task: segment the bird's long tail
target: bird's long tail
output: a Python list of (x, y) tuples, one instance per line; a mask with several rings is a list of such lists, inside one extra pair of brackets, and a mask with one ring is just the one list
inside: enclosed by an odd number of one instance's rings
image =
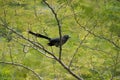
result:
[(31, 31), (29, 31), (27, 32), (37, 37), (43, 38), (49, 40), (50, 40), (52, 39), (48, 37), (40, 34), (39, 33), (35, 33)]

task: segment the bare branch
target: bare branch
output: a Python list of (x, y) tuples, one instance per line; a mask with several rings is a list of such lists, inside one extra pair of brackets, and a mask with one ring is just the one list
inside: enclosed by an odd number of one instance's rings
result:
[(39, 80), (43, 80), (43, 78), (39, 76), (39, 74), (35, 72), (35, 71), (28, 67), (23, 65), (24, 64), (21, 64), (13, 62), (8, 62), (0, 61), (0, 64), (6, 64), (10, 65), (17, 66), (24, 68), (32, 72)]
[(8, 48), (9, 46), (9, 52), (11, 60), (13, 63), (13, 59), (11, 51), (11, 46), (9, 44)]
[(40, 49), (44, 50), (46, 52), (52, 56), (53, 57), (57, 59), (57, 57), (53, 54), (47, 50), (42, 46), (38, 44), (37, 43), (30, 40), (26, 38), (22, 35), (17, 32), (9, 27), (5, 22), (5, 20), (2, 25), (4, 27), (11, 31), (23, 39), (29, 42)]
[(80, 43), (76, 49), (73, 55), (71, 61), (70, 59), (69, 68), (70, 68), (72, 64), (74, 58), (82, 44), (86, 39), (89, 34), (90, 33), (87, 33), (84, 38)]
[[(49, 58), (54, 59), (53, 57), (46, 54), (45, 51), (40, 50), (39, 48), (34, 46), (35, 45), (32, 45), (28, 44), (30, 45), (24, 44), (22, 43), (17, 40), (12, 39), (14, 40), (14, 41), (18, 43), (24, 47), (24, 46), (29, 47), (31, 47), (44, 55)], [(38, 43), (36, 44), (40, 45), (42, 44)], [(24, 50), (23, 52), (25, 52)]]
[(65, 69), (74, 77), (79, 80), (84, 80), (82, 78), (77, 75), (72, 71), (67, 67), (69, 66), (67, 66), (58, 58), (52, 53), (45, 49), (43, 46), (39, 45), (36, 43), (26, 38), (25, 37), (14, 30), (9, 27), (11, 26), (7, 26), (9, 25), (5, 23), (7, 22), (3, 21), (1, 22), (3, 23), (2, 26), (11, 31), (23, 39), (29, 42), (35, 46), (36, 47), (44, 51), (53, 57), (61, 66)]
[(71, 4), (71, 8), (73, 12), (74, 16), (74, 18), (77, 24), (86, 31), (94, 36), (99, 38), (102, 39), (103, 39), (114, 45), (116, 48), (120, 49), (120, 46), (118, 45), (113, 41), (109, 39), (99, 35), (97, 35), (93, 32), (88, 29), (84, 26), (82, 26), (79, 22), (79, 21), (76, 16), (74, 9)]
[(101, 52), (107, 54), (111, 53), (109, 52), (107, 52), (103, 50), (96, 48), (91, 47), (84, 45), (82, 45), (83, 47), (93, 50)]
[(109, 39), (104, 37), (104, 36), (97, 35), (84, 27), (85, 26), (81, 26), (83, 29), (96, 37), (101, 38), (99, 39), (103, 39), (114, 45), (116, 48), (120, 49), (120, 46), (118, 45), (113, 41)]
[(69, 67), (68, 67), (60, 60), (58, 60), (58, 61), (67, 71), (77, 79), (79, 80), (83, 80), (84, 79), (78, 76), (69, 69)]
[[(73, 55), (71, 61), (70, 59), (69, 67), (69, 69), (71, 65), (73, 61), (73, 60), (79, 49), (83, 43), (89, 35), (91, 33), (88, 32), (84, 37), (82, 41), (80, 42)], [(91, 31), (95, 29), (94, 28), (97, 26), (95, 25), (91, 30)]]
[(61, 37), (62, 39), (62, 35), (61, 31), (62, 33), (61, 26), (61, 25), (57, 15), (54, 9), (48, 4), (46, 0), (43, 0), (43, 1), (48, 7), (48, 9), (49, 7), (55, 17), (55, 19), (56, 19), (59, 31), (60, 40), (60, 44), (59, 57), (60, 61), (61, 60), (62, 48), (62, 42)]
[(36, 0), (34, 0), (34, 13), (35, 17), (38, 17), (36, 7)]

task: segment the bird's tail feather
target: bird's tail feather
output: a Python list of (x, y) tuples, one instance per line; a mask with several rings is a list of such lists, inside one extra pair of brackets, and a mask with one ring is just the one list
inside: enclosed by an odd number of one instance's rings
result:
[(27, 32), (37, 37), (43, 38), (49, 40), (50, 40), (52, 39), (48, 37), (37, 33), (31, 32), (33, 31), (29, 31)]

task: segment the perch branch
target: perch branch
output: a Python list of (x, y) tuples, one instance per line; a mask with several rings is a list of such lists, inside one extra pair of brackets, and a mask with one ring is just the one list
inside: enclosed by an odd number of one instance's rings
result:
[(18, 36), (32, 44), (36, 47), (44, 51), (53, 57), (61, 66), (65, 69), (74, 77), (79, 80), (84, 80), (79, 76), (77, 75), (72, 71), (67, 67), (69, 66), (67, 66), (58, 58), (52, 53), (45, 49), (43, 46), (39, 45), (32, 41), (26, 38), (22, 35), (14, 30), (9, 27), (11, 26), (7, 26), (9, 25), (5, 22), (7, 21), (2, 21), (2, 24), (1, 25), (7, 29), (11, 31)]
[(48, 4), (46, 0), (43, 0), (43, 1), (48, 7), (48, 9), (49, 7), (52, 12), (56, 20), (58, 26), (60, 39), (60, 46), (59, 55), (59, 59), (61, 60), (62, 49), (62, 45), (61, 47), (62, 43), (62, 39), (61, 41), (62, 35), (61, 31), (62, 33), (60, 21), (59, 20), (57, 14), (53, 8)]

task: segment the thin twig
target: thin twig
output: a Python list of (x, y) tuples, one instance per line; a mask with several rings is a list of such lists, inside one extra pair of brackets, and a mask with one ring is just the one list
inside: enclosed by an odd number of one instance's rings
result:
[(27, 41), (34, 45), (36, 47), (44, 51), (53, 57), (61, 66), (65, 69), (74, 77), (79, 80), (84, 80), (79, 76), (77, 75), (72, 71), (67, 67), (69, 66), (67, 66), (58, 58), (52, 53), (50, 52), (40, 45), (39, 45), (32, 41), (26, 38), (22, 35), (17, 32), (9, 27), (7, 23), (6, 25), (6, 21), (2, 21), (3, 25), (2, 23), (2, 26), (11, 31), (18, 36)]
[(106, 54), (110, 54), (110, 52), (107, 52), (103, 50), (96, 48), (91, 47), (84, 45), (82, 45), (82, 46), (91, 50), (93, 50), (101, 52)]
[(82, 44), (86, 39), (89, 34), (90, 33), (87, 33), (84, 38), (80, 43), (76, 49), (73, 55), (71, 61), (70, 59), (69, 68), (70, 68), (74, 59), (74, 58)]
[(17, 66), (24, 68), (32, 72), (39, 80), (43, 80), (43, 78), (38, 75), (40, 74), (38, 74), (30, 68), (22, 64), (13, 62), (8, 62), (0, 61), (0, 64), (7, 64)]
[[(84, 37), (82, 41), (80, 42), (73, 55), (71, 61), (70, 59), (69, 67), (69, 69), (72, 64), (73, 60), (79, 49), (83, 43), (89, 35), (91, 33), (88, 32)], [(95, 30), (93, 29), (97, 26), (95, 24), (94, 27), (89, 31)]]
[(94, 36), (99, 38), (102, 39), (103, 39), (114, 45), (116, 48), (120, 49), (120, 46), (118, 45), (113, 41), (109, 39), (99, 35), (97, 35), (93, 32), (88, 29), (84, 26), (82, 26), (79, 22), (79, 21), (76, 16), (74, 9), (71, 4), (71, 8), (73, 12), (74, 16), (74, 18), (77, 24), (86, 31)]
[(97, 37), (101, 39), (103, 39), (114, 45), (116, 48), (120, 49), (120, 46), (118, 45), (113, 41), (109, 39), (99, 35), (97, 35), (93, 32), (92, 32), (84, 26), (82, 26), (79, 22), (79, 20), (78, 20), (74, 10), (74, 8), (70, 3), (69, 6), (70, 6), (74, 16), (74, 18), (77, 24), (86, 31), (93, 35), (93, 36)]
[(8, 48), (9, 46), (9, 55), (10, 53), (11, 62), (13, 62), (13, 59), (11, 51), (11, 46), (9, 44)]
[(47, 50), (42, 46), (37, 44), (37, 43), (34, 42), (29, 39), (25, 38), (25, 37), (14, 30), (9, 27), (8, 26), (5, 22), (5, 20), (2, 25), (4, 27), (11, 31), (23, 39), (29, 42), (35, 46), (43, 50), (55, 58), (58, 58), (52, 54), (52, 53)]

